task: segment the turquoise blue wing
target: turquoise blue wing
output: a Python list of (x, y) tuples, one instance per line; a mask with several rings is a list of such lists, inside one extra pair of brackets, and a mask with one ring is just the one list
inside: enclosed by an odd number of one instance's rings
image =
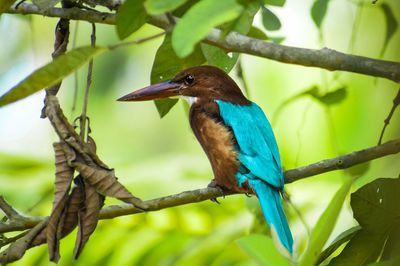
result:
[(238, 160), (250, 171), (246, 173), (245, 169), (241, 170), (237, 177), (240, 184), (244, 182), (246, 178), (252, 179), (257, 178), (261, 179), (274, 187), (283, 189), (284, 182), (279, 151), (271, 125), (260, 107), (254, 103), (248, 106), (238, 105), (219, 100), (217, 102), (220, 110), (220, 114), (226, 125), (231, 127), (238, 143), (238, 149), (239, 151)]
[(280, 192), (276, 188), (283, 191), (284, 182), (279, 152), (277, 144), (270, 124), (262, 110), (254, 103), (248, 106), (237, 105), (219, 100), (217, 102), (220, 109), (220, 114), (225, 124), (231, 127), (233, 131), (238, 144), (237, 148), (239, 152), (238, 159), (244, 165), (236, 175), (237, 180), (240, 185), (248, 179), (249, 185), (254, 189), (257, 195), (265, 217), (271, 229), (275, 230), (282, 244), (292, 253), (293, 240), (287, 220), (282, 207)]

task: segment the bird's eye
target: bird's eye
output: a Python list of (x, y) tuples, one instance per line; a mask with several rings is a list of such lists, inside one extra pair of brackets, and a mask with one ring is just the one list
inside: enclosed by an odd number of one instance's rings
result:
[(194, 79), (195, 78), (191, 75), (187, 75), (184, 80), (187, 85), (191, 84), (192, 82), (193, 84)]

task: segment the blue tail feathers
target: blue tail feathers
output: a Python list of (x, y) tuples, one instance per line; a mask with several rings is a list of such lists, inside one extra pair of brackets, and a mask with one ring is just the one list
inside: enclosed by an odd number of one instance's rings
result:
[(280, 192), (265, 182), (261, 180), (253, 179), (252, 181), (250, 178), (249, 182), (251, 187), (253, 187), (256, 192), (265, 217), (271, 229), (273, 224), (276, 231), (280, 241), (289, 251), (291, 254), (292, 252), (293, 240), (287, 220), (282, 207)]

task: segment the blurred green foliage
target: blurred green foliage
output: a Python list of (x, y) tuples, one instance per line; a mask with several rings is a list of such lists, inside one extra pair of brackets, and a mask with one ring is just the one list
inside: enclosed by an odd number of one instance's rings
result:
[[(161, 121), (152, 103), (118, 103), (114, 100), (131, 91), (148, 85), (155, 55), (162, 42), (163, 37), (137, 46), (129, 46), (105, 53), (95, 59), (88, 111), (91, 121), (92, 136), (96, 140), (99, 156), (109, 165), (115, 169), (121, 183), (127, 186), (133, 194), (143, 199), (149, 199), (206, 186), (213, 175), (207, 159), (189, 128), (185, 108), (179, 103)], [(251, 99), (260, 105), (273, 123), (285, 170), (375, 145), (399, 85), (383, 79), (342, 72), (330, 72), (281, 63), (241, 54), (240, 58)], [(72, 261), (75, 232), (61, 241), (61, 265), (253, 265), (257, 264), (239, 247), (237, 240), (253, 232), (271, 234), (254, 199), (239, 194), (221, 199), (221, 204), (206, 202), (177, 207), (150, 213), (126, 216), (100, 222), (78, 261)], [(392, 11), (399, 10), (399, 2), (394, 0), (385, 2), (386, 7), (373, 5), (368, 1), (319, 1), (264, 1), (270, 11), (278, 16), (282, 27), (276, 33), (267, 32), (266, 36), (277, 34), (286, 38), (283, 44), (311, 48), (327, 47), (349, 53), (377, 58), (384, 47), (381, 58), (386, 60), (400, 61), (399, 46), (400, 36), (393, 21), (400, 21), (399, 13), (385, 11), (388, 5)], [(54, 176), (53, 153), (51, 143), (57, 139), (47, 121), (39, 118), (42, 105), (43, 91), (28, 98), (0, 109), (0, 193), (17, 209), (29, 215), (48, 215), (51, 209)], [(395, 177), (399, 175), (398, 154), (349, 171), (327, 173), (290, 184), (285, 187), (296, 210), (288, 204), (284, 205), (295, 240), (295, 257), (305, 250), (310, 239), (308, 228), (313, 228), (346, 177), (359, 176), (351, 191), (356, 190), (380, 176)], [(3, 14), (0, 23), (0, 36), (11, 35), (6, 42), (0, 41), (1, 56), (0, 65), (0, 92), (4, 93), (40, 66), (50, 61), (57, 19), (32, 16), (30, 20), (13, 15)], [(87, 71), (81, 68), (78, 73), (78, 99), (75, 111), (71, 111), (74, 90), (73, 79), (68, 77), (63, 84), (59, 96), (67, 116), (72, 119), (80, 114)], [(119, 32), (119, 37), (134, 40), (160, 32), (157, 28), (144, 24), (144, 16), (138, 24), (125, 23)], [(325, 246), (329, 246), (336, 236), (356, 224), (347, 200), (342, 209), (336, 225)], [(46, 245), (29, 250), (22, 259), (12, 265), (53, 265), (48, 260)], [(97, 25), (97, 43), (102, 47), (120, 42), (115, 28), (108, 25)], [(384, 136), (384, 140), (396, 138), (400, 132), (400, 113), (397, 109)], [(76, 47), (89, 45), (91, 29), (89, 24), (80, 21)], [(209, 28), (240, 15), (239, 8), (213, 23), (196, 26)], [(182, 42), (177, 45), (183, 55), (195, 47), (197, 39), (187, 44)], [(198, 1), (187, 1), (173, 14), (181, 16)], [(257, 13), (254, 26), (262, 27), (262, 14)], [(176, 38), (186, 36), (192, 29), (182, 28)], [(144, 8), (149, 8), (158, 1), (144, 1)], [(107, 199), (105, 205), (120, 204), (117, 200)], [(332, 255), (338, 255), (344, 247), (340, 246)], [(230, 74), (240, 83), (233, 69)], [(186, 1), (169, 1), (181, 4)], [(279, 108), (286, 103), (284, 110)]]

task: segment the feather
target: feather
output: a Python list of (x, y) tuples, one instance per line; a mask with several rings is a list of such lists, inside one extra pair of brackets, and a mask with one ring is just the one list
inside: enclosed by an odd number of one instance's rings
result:
[(280, 193), (283, 192), (284, 182), (279, 150), (270, 123), (261, 109), (254, 102), (249, 105), (242, 105), (234, 104), (220, 100), (217, 100), (221, 115), (226, 125), (232, 128), (237, 142), (237, 148), (239, 152), (237, 158), (241, 162), (242, 166), (236, 174), (236, 178), (240, 187), (244, 182), (248, 181), (250, 186), (254, 189), (257, 195), (265, 217), (270, 227), (274, 227), (282, 244), (292, 253), (292, 249), (293, 241), (286, 217), (283, 211)]

